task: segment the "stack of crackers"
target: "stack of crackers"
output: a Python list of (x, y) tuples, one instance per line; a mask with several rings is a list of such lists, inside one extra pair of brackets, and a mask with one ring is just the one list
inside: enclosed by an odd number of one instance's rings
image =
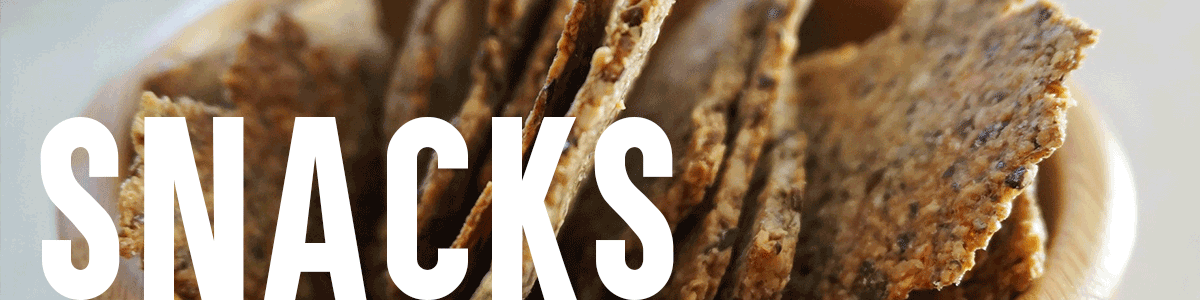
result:
[[(364, 1), (293, 0), (247, 14), (246, 28), (213, 34), (230, 45), (184, 56), (146, 79), (130, 141), (141, 156), (145, 117), (185, 117), (206, 201), (212, 209), (212, 116), (245, 118), (245, 297), (263, 298), (294, 117), (336, 116), (367, 291), (373, 299), (406, 299), (386, 271), (383, 168), (387, 139), (405, 122), (424, 116), (449, 120), (462, 134), (470, 155), (467, 169), (437, 169), (437, 156), (423, 151), (418, 161), (418, 261), (427, 268), (436, 263), (436, 248), (470, 248), (470, 265), (464, 281), (448, 299), (490, 299), (491, 117), (523, 117), (523, 150), (528, 154), (544, 117), (576, 117), (544, 203), (576, 293), (580, 299), (616, 299), (601, 283), (595, 267), (595, 239), (625, 239), (629, 266), (641, 265), (641, 241), (602, 199), (593, 177), (593, 153), (602, 130), (621, 117), (642, 117), (658, 123), (672, 143), (675, 176), (642, 179), (640, 153), (628, 154), (631, 178), (666, 218), (674, 237), (675, 265), (668, 283), (654, 299), (1012, 299), (1042, 274), (1047, 235), (1033, 190), (1039, 163), (1064, 144), (1067, 111), (1074, 103), (1065, 84), (1097, 34), (1047, 1), (989, 0), (471, 0)], [(137, 157), (120, 193), (122, 255), (140, 259), (143, 242), (142, 161)], [(182, 224), (176, 221), (175, 290), (179, 299), (200, 298)], [(303, 273), (298, 294), (303, 298), (332, 298), (328, 273)], [(526, 250), (522, 287), (526, 297), (541, 298), (531, 258)], [(319, 212), (310, 215), (308, 242), (323, 242)]]

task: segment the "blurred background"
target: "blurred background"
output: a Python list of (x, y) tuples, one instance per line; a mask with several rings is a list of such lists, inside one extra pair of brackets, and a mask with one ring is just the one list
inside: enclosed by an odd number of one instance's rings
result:
[[(1178, 1), (1059, 0), (1070, 14), (1101, 30), (1100, 40), (1081, 69), (1073, 74), (1079, 92), (1097, 105), (1129, 156), (1137, 188), (1137, 236), (1133, 254), (1115, 299), (1200, 299), (1200, 201), (1195, 184), (1200, 181), (1200, 115), (1200, 61), (1200, 20), (1194, 15), (1200, 8), (1200, 2)], [(4, 124), (0, 136), (0, 295), (0, 299), (58, 299), (41, 272), (41, 240), (55, 238), (54, 209), (41, 184), (38, 161), (41, 144), (49, 130), (59, 122), (76, 115), (106, 81), (126, 71), (179, 28), (224, 0), (114, 1), (0, 1), (0, 123)]]

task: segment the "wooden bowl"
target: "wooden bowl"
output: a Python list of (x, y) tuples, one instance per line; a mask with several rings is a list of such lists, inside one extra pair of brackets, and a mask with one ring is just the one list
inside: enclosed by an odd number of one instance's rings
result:
[[(1067, 142), (1051, 158), (1042, 163), (1038, 178), (1038, 194), (1049, 232), (1049, 240), (1045, 274), (1022, 297), (1028, 299), (1104, 299), (1113, 294), (1132, 251), (1136, 222), (1134, 185), (1127, 158), (1092, 104), (1074, 88), (1079, 105), (1070, 110)], [(103, 87), (81, 114), (105, 124), (114, 134), (121, 154), (120, 166), (129, 166), (133, 153), (129, 140), (131, 117), (135, 114), (143, 80), (160, 67), (196, 54), (234, 45), (233, 37), (213, 36), (213, 32), (240, 32), (250, 27), (253, 20), (267, 11), (271, 4), (259, 1), (234, 1), (213, 11), (182, 30), (147, 58)], [(116, 281), (102, 299), (142, 299), (142, 273), (139, 259), (122, 259)], [(129, 174), (129, 170), (122, 169), (118, 178), (84, 178), (80, 182), (111, 215), (115, 225), (118, 213), (116, 200), (120, 182)], [(73, 240), (76, 267), (85, 265), (88, 258), (86, 244), (76, 229), (59, 212), (57, 224), (59, 238)], [(84, 155), (77, 155), (73, 163), (76, 174), (88, 174)]]

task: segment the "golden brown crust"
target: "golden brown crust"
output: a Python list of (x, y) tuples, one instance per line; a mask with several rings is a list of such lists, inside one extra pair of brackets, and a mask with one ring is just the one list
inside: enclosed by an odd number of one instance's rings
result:
[[(726, 142), (730, 108), (740, 95), (746, 81), (748, 69), (756, 54), (755, 44), (762, 36), (762, 23), (756, 21), (758, 16), (750, 16), (738, 12), (756, 2), (751, 1), (731, 2), (715, 1), (704, 8), (704, 14), (697, 16), (692, 24), (681, 25), (685, 31), (680, 38), (698, 40), (668, 44), (665, 55), (673, 54), (685, 57), (683, 66), (674, 65), (662, 66), (675, 61), (660, 61), (645, 80), (636, 108), (631, 110), (631, 115), (650, 117), (663, 127), (674, 145), (687, 145), (676, 148), (675, 157), (680, 157), (677, 175), (650, 184), (658, 188), (649, 189), (648, 195), (664, 215), (673, 231), (680, 221), (690, 213), (692, 208), (704, 199), (706, 191), (715, 181), (726, 154)], [(706, 38), (707, 27), (731, 14), (738, 25), (727, 29), (725, 40), (713, 42)], [(677, 105), (690, 109), (690, 120), (682, 113), (668, 113)], [(677, 97), (697, 100), (694, 107), (671, 100)], [(680, 77), (692, 77), (694, 81), (708, 81), (703, 83), (678, 82)], [(707, 69), (706, 76), (687, 74), (698, 69)], [(694, 55), (695, 50), (712, 56)]]
[[(544, 201), (553, 231), (557, 234), (592, 164), (591, 156), (601, 130), (609, 125), (624, 107), (625, 96), (631, 84), (640, 74), (650, 47), (656, 42), (659, 30), (674, 0), (625, 1), (618, 0), (614, 2), (604, 1), (577, 1), (567, 19), (558, 47), (558, 53), (548, 72), (546, 87), (540, 93), (523, 131), (523, 145), (530, 144), (540, 125), (540, 118), (547, 114), (553, 116), (573, 93), (574, 97), (565, 116), (576, 118), (552, 181)], [(531, 259), (527, 254), (523, 260), (523, 295), (527, 296), (536, 280)], [(569, 82), (571, 75), (563, 79), (564, 74), (577, 74), (581, 67), (588, 65), (586, 78), (576, 92)], [(478, 288), (472, 299), (489, 299), (491, 290), (489, 285)], [(590, 63), (586, 63), (578, 57), (573, 56), (591, 54)], [(594, 52), (589, 51), (596, 37), (600, 38)], [(591, 36), (601, 27), (605, 30), (603, 36)], [(490, 282), (490, 272), (483, 281)]]
[[(522, 132), (522, 152), (527, 154), (539, 130), (542, 119), (547, 115), (554, 116), (558, 107), (570, 102), (568, 93), (578, 88), (572, 85), (572, 76), (585, 70), (587, 65), (580, 62), (584, 54), (594, 51), (601, 36), (598, 32), (604, 25), (603, 19), (612, 5), (611, 1), (596, 0), (592, 1), (573, 1), (565, 16), (561, 35), (555, 45), (555, 53), (546, 73), (546, 77), (529, 113), (524, 122)], [(523, 297), (528, 297), (536, 278), (532, 274), (533, 270), (528, 247), (524, 247), (523, 282)], [(475, 300), (491, 299), (491, 275), (490, 270), (483, 278), (470, 299)]]
[(1002, 226), (994, 235), (985, 250), (977, 251), (976, 268), (968, 271), (959, 285), (946, 287), (940, 291), (922, 291), (913, 293), (911, 299), (942, 299), (947, 300), (968, 299), (995, 300), (1014, 299), (1024, 291), (1043, 273), (1046, 254), (1047, 231), (1031, 187), (1014, 199), (1010, 216), (1002, 222)]
[(796, 65), (802, 129), (811, 135), (809, 156), (811, 164), (797, 262), (805, 267), (795, 269), (787, 297), (885, 299), (902, 299), (912, 290), (937, 288), (956, 283), (974, 263), (974, 251), (983, 247), (1009, 212), (1010, 201), (1034, 178), (1037, 163), (1061, 146), (1065, 132), (1065, 110), (1072, 104), (1062, 83), (1068, 72), (1078, 67), (1083, 48), (1093, 44), (1095, 32), (1062, 15), (1055, 6), (1041, 1), (1027, 8), (1013, 9), (1014, 1), (929, 0), (911, 2), (892, 28), (859, 46), (807, 57)]
[(726, 277), (733, 285), (723, 299), (780, 299), (789, 279), (793, 264), (796, 243), (800, 228), (800, 215), (798, 209), (805, 185), (805, 172), (803, 166), (806, 137), (802, 134), (795, 134), (787, 137), (773, 147), (766, 169), (770, 170), (765, 184), (757, 198), (757, 206), (749, 227), (742, 235), (743, 240), (732, 274)]
[[(185, 98), (174, 100), (156, 97), (153, 93), (145, 92), (141, 99), (141, 110), (135, 115), (131, 131), (131, 139), (137, 156), (131, 166), (132, 174), (122, 183), (118, 197), (121, 255), (127, 258), (136, 256), (140, 258), (144, 248), (144, 167), (141, 157), (144, 153), (145, 117), (184, 117), (188, 124), (189, 138), (196, 158), (198, 179), (202, 187), (211, 187), (213, 178), (212, 165), (212, 127), (211, 118), (235, 116), (233, 112)], [(196, 299), (200, 293), (195, 285), (195, 272), (186, 251), (188, 245), (181, 222), (176, 213), (176, 224), (174, 229), (176, 293), (187, 299)], [(213, 196), (211, 189), (202, 189), (203, 197), (211, 215)]]
[[(483, 39), (479, 47), (481, 51), (474, 61), (471, 72), (471, 82), (467, 96), (457, 116), (453, 120), (455, 126), (463, 137), (469, 151), (473, 152), (469, 157), (483, 156), (486, 149), (482, 144), (488, 131), (497, 106), (506, 103), (510, 88), (507, 77), (512, 67), (509, 63), (516, 60), (521, 46), (526, 42), (521, 35), (526, 23), (540, 21), (523, 14), (536, 8), (537, 1), (489, 1), (488, 14), (489, 25), (488, 31), (493, 33)], [(427, 166), (426, 176), (422, 182), (419, 190), (417, 232), (425, 232), (431, 220), (444, 214), (443, 209), (456, 210), (462, 203), (447, 200), (463, 198), (456, 194), (447, 196), (446, 191), (456, 184), (460, 186), (464, 185), (470, 170), (438, 170), (436, 155)]]
[[(505, 117), (522, 117), (527, 123), (536, 118), (540, 120), (544, 111), (544, 103), (535, 110), (535, 103), (539, 96), (547, 79), (550, 68), (556, 57), (558, 42), (562, 35), (567, 16), (572, 7), (573, 0), (552, 0), (550, 11), (544, 22), (540, 35), (533, 46), (527, 59), (525, 68), (513, 87), (510, 101), (503, 106), (500, 116)], [(490, 153), (478, 174), (477, 183), (481, 186), (487, 185), (491, 180), (491, 159)], [(523, 142), (531, 143), (532, 139), (523, 139)], [(530, 144), (523, 144), (523, 150), (528, 148)]]
[(772, 112), (779, 95), (780, 87), (779, 81), (783, 71), (787, 69), (796, 48), (796, 32), (801, 18), (807, 9), (808, 1), (775, 2), (770, 1), (757, 5), (756, 9), (749, 10), (752, 15), (765, 20), (763, 39), (759, 56), (748, 81), (741, 89), (741, 99), (734, 105), (738, 106), (735, 123), (731, 124), (737, 128), (725, 164), (721, 170), (720, 181), (712, 197), (713, 209), (707, 213), (692, 232), (678, 252), (676, 270), (662, 294), (666, 299), (713, 299), (730, 263), (732, 247), (740, 232), (738, 226), (743, 200), (750, 188), (751, 181), (764, 145), (770, 137)]
[[(740, 60), (724, 59), (723, 65), (739, 78), (744, 78), (745, 66), (749, 62), (756, 35), (745, 37), (746, 33), (715, 24), (741, 7), (719, 1), (696, 1), (692, 6), (705, 6), (705, 14), (692, 15), (693, 10), (680, 11), (678, 7), (673, 7), (671, 13), (664, 22), (660, 39), (651, 52), (644, 71), (630, 93), (625, 116), (648, 118), (661, 126), (674, 146), (686, 137), (690, 128), (685, 121), (692, 107), (706, 91), (704, 86), (711, 76), (726, 75), (722, 73), (714, 73), (716, 53), (724, 49), (739, 49), (742, 54)], [(620, 238), (625, 240), (631, 266), (639, 264), (640, 242), (611, 209), (604, 202), (594, 181), (590, 180), (587, 187), (580, 195), (574, 210), (588, 213), (567, 215), (559, 240), (592, 240)], [(582, 262), (567, 266), (580, 299), (602, 298), (608, 295), (594, 267), (594, 247), (585, 243), (584, 247), (564, 247), (564, 260)], [(650, 199), (658, 200), (664, 189), (657, 186), (665, 185), (672, 178), (630, 178), (636, 185), (649, 186), (642, 189)], [(724, 142), (725, 109), (720, 109), (721, 132), (712, 137), (718, 142)], [(741, 85), (740, 79), (727, 94), (731, 103)], [(723, 159), (724, 151), (722, 147), (714, 156)], [(636, 158), (627, 163), (640, 166), (641, 161)], [(668, 215), (668, 223), (673, 224), (672, 219)]]
[[(485, 156), (489, 147), (483, 144), (490, 129), (491, 119), (497, 112), (499, 107), (508, 102), (512, 86), (507, 77), (512, 72), (517, 72), (524, 65), (511, 65), (522, 61), (522, 46), (535, 36), (525, 31), (536, 22), (541, 22), (541, 16), (532, 14), (544, 3), (537, 1), (488, 1), (486, 9), (488, 33), (479, 44), (480, 51), (473, 60), (466, 97), (452, 122), (463, 138), (471, 158)], [(465, 187), (476, 169), (439, 170), (436, 154), (426, 165), (425, 176), (420, 183), (417, 207), (417, 231), (421, 233), (420, 245), (431, 253), (434, 248), (441, 246), (446, 237), (453, 237), (451, 232), (454, 228), (434, 228), (431, 224), (452, 223), (478, 221), (482, 218), (474, 213), (490, 213), (490, 194), (479, 196), (489, 202), (476, 204), (483, 206), (464, 215), (463, 210), (470, 203), (465, 201), (474, 195)], [(486, 231), (477, 232), (474, 224), (467, 223), (462, 230), (473, 235), (469, 241), (474, 246)], [(394, 285), (388, 284), (393, 297), (402, 296)], [(378, 233), (380, 239), (386, 239), (386, 231), (382, 226)], [(432, 256), (421, 255), (422, 260), (432, 262)], [(380, 270), (386, 268), (383, 263), (379, 263)], [(489, 189), (483, 189), (483, 193), (490, 193)]]
[(475, 201), (475, 205), (472, 207), (471, 212), (453, 243), (451, 244), (451, 248), (471, 248), (480, 243), (484, 236), (490, 232), (491, 205), (492, 201), (491, 192), (491, 183), (489, 182), (485, 187), (479, 198)]
[[(141, 156), (141, 118), (147, 116), (178, 116), (193, 117), (187, 120), (206, 202), (211, 205), (211, 116), (230, 116), (243, 117), (246, 144), (244, 157), (255, 166), (245, 168), (247, 179), (245, 189), (245, 296), (260, 299), (264, 290), (279, 202), (279, 189), (282, 185), (294, 116), (337, 116), (343, 157), (348, 166), (369, 159), (376, 147), (362, 141), (376, 141), (374, 127), (375, 119), (369, 117), (370, 103), (359, 76), (358, 57), (337, 55), (323, 47), (309, 47), (306, 32), (288, 16), (282, 15), (268, 33), (250, 33), (238, 48), (230, 68), (220, 79), (227, 90), (232, 108), (227, 110), (203, 105), (189, 100), (174, 101), (160, 100), (151, 95), (144, 95), (143, 107), (133, 128), (135, 148)], [(123, 252), (127, 255), (139, 254), (141, 247), (141, 174), (138, 170), (122, 187), (122, 212)], [(176, 293), (184, 298), (194, 299), (199, 296), (181, 225), (176, 223)], [(362, 192), (366, 174), (349, 174), (347, 185), (353, 199)], [(302, 276), (300, 295), (319, 295), (308, 281), (320, 279), (313, 276)], [(310, 232), (321, 231), (310, 224)], [(133, 167), (140, 170), (140, 158)]]

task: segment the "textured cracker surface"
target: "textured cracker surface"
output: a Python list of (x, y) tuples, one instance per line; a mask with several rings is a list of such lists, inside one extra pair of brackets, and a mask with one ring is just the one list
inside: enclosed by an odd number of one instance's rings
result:
[[(625, 96), (634, 80), (640, 75), (650, 48), (657, 40), (659, 31), (674, 0), (651, 0), (637, 1), (619, 0), (608, 4), (584, 1), (576, 2), (559, 43), (559, 54), (565, 62), (570, 55), (588, 54), (576, 52), (575, 44), (571, 43), (581, 31), (578, 26), (590, 17), (592, 22), (598, 21), (595, 17), (602, 17), (604, 32), (599, 45), (591, 55), (586, 78), (575, 95), (565, 116), (576, 118), (544, 201), (552, 229), (557, 235), (583, 183), (593, 166), (592, 154), (601, 131), (614, 121), (618, 113), (624, 109)], [(523, 295), (528, 296), (536, 279), (531, 256), (525, 255), (523, 259)], [(546, 85), (554, 85), (566, 64), (560, 65), (557, 57), (550, 70)], [(471, 298), (477, 299), (490, 297), (490, 283), (486, 287), (482, 285)], [(527, 140), (538, 128), (527, 121), (523, 133)], [(562, 104), (563, 98), (547, 99), (540, 94), (538, 102)], [(490, 272), (484, 279), (485, 284), (490, 282)], [(530, 116), (531, 120), (539, 117), (535, 111)], [(569, 95), (573, 90), (560, 91)]]
[[(183, 116), (187, 120), (206, 202), (211, 204), (211, 116), (235, 116), (244, 118), (246, 145), (244, 155), (247, 165), (244, 176), (256, 180), (247, 180), (245, 188), (245, 295), (249, 298), (261, 298), (264, 291), (279, 201), (294, 117), (327, 116), (338, 117), (338, 128), (344, 161), (348, 167), (366, 159), (376, 147), (362, 142), (375, 140), (374, 119), (369, 117), (369, 100), (359, 77), (358, 58), (334, 55), (323, 47), (309, 47), (305, 31), (286, 16), (281, 16), (269, 33), (250, 33), (236, 51), (233, 63), (220, 79), (227, 91), (232, 108), (228, 110), (205, 106), (190, 100), (171, 101), (146, 95), (132, 131), (135, 147), (140, 157), (143, 131), (141, 118), (147, 116)], [(126, 180), (122, 187), (120, 205), (122, 213), (122, 254), (140, 256), (142, 244), (141, 171)], [(197, 299), (198, 293), (194, 276), (177, 276), (176, 293), (184, 299)], [(185, 244), (176, 242), (176, 273), (192, 274), (190, 257)], [(348, 187), (352, 199), (363, 190), (364, 174), (348, 173)], [(312, 290), (312, 281), (321, 278), (307, 275), (301, 276), (300, 295), (318, 295), (322, 292)], [(182, 240), (182, 224), (177, 222), (176, 240)], [(321, 232), (320, 227), (310, 224), (310, 232)], [(133, 168), (141, 170), (139, 158)]]
[(757, 196), (757, 208), (752, 215), (751, 224), (741, 236), (743, 241), (731, 273), (727, 277), (733, 285), (732, 289), (726, 289), (727, 294), (722, 294), (722, 299), (780, 299), (790, 277), (798, 234), (801, 229), (800, 214), (797, 206), (801, 201), (806, 181), (803, 165), (806, 137), (802, 134), (794, 134), (774, 145), (764, 168), (769, 170), (766, 183)]
[[(630, 92), (623, 117), (643, 117), (658, 124), (666, 133), (673, 146), (673, 156), (678, 162), (682, 148), (678, 146), (687, 138), (691, 127), (687, 121), (691, 108), (707, 93), (718, 91), (727, 98), (709, 101), (725, 101), (717, 119), (719, 133), (703, 133), (701, 139), (709, 138), (702, 143), (724, 143), (725, 130), (725, 110), (737, 95), (745, 76), (745, 66), (749, 64), (757, 35), (749, 36), (737, 26), (730, 28), (718, 22), (730, 14), (737, 16), (745, 1), (694, 1), (693, 5), (704, 7), (702, 13), (675, 7), (664, 23), (659, 41), (652, 49), (644, 70)], [(628, 227), (604, 201), (594, 180), (590, 180), (573, 210), (582, 213), (569, 215), (559, 236), (565, 260), (582, 262), (568, 266), (568, 271), (575, 276), (572, 280), (580, 299), (594, 299), (612, 295), (604, 287), (594, 266), (595, 256), (594, 245), (585, 241), (604, 239), (625, 239), (629, 255), (641, 255), (640, 242)], [(661, 197), (665, 189), (660, 187), (679, 177), (677, 163), (675, 176), (671, 178), (644, 178), (637, 176), (630, 178), (636, 185), (651, 186), (641, 189), (653, 201)], [(707, 89), (703, 88), (711, 77), (725, 78), (736, 77), (736, 83), (726, 83), (727, 90), (719, 88)], [(716, 159), (723, 159), (724, 149), (722, 144), (720, 149), (697, 149)], [(626, 163), (635, 175), (641, 167), (642, 161), (635, 158)], [(640, 264), (640, 257), (628, 257), (630, 266)], [(733, 51), (739, 51), (739, 59), (727, 57)], [(668, 224), (678, 223), (673, 216), (667, 215)], [(710, 178), (715, 178), (716, 166), (711, 166)], [(724, 71), (715, 71), (724, 66)]]
[[(516, 55), (525, 55), (521, 51), (524, 44), (531, 43), (537, 35), (525, 30), (531, 23), (543, 21), (532, 14), (545, 2), (528, 0), (523, 1), (488, 1), (485, 10), (487, 25), (485, 35), (478, 46), (479, 52), (472, 61), (469, 82), (463, 85), (467, 91), (461, 107), (453, 118), (449, 120), (461, 134), (468, 150), (468, 169), (438, 170), (436, 154), (429, 160), (418, 190), (417, 217), (417, 230), (420, 235), (419, 246), (423, 252), (418, 255), (422, 263), (431, 264), (435, 262), (435, 248), (478, 243), (484, 232), (474, 231), (483, 218), (475, 214), (490, 212), (490, 189), (479, 190), (486, 195), (476, 195), (469, 185), (472, 174), (477, 173), (475, 161), (487, 155), (489, 147), (484, 144), (492, 119), (509, 100), (512, 84), (507, 76), (512, 72), (519, 72), (525, 65), (512, 65), (524, 61)], [(470, 234), (467, 241), (450, 240), (461, 223), (461, 230)], [(388, 280), (389, 298), (402, 298), (404, 294)], [(486, 201), (477, 209), (471, 209), (473, 199), (477, 196)], [(378, 232), (378, 239), (386, 239), (386, 228), (381, 226)], [(381, 260), (379, 270), (386, 272), (386, 260)], [(381, 258), (386, 259), (386, 251)]]
[(716, 188), (711, 196), (712, 209), (706, 213), (676, 252), (676, 267), (670, 280), (660, 295), (666, 299), (714, 299), (721, 281), (729, 267), (735, 242), (742, 231), (738, 226), (743, 202), (751, 187), (751, 181), (764, 147), (770, 138), (772, 110), (780, 96), (780, 79), (788, 68), (797, 45), (796, 34), (800, 21), (810, 2), (806, 1), (766, 1), (747, 8), (748, 18), (764, 20), (763, 35), (758, 56), (747, 81), (740, 90), (742, 94), (736, 103), (737, 109), (731, 127), (732, 140)]
[[(644, 79), (643, 95), (638, 109), (630, 111), (634, 115), (644, 115), (664, 128), (671, 140), (678, 163), (675, 176), (661, 179), (653, 183), (647, 194), (655, 203), (673, 230), (704, 198), (708, 188), (714, 184), (725, 158), (727, 147), (727, 137), (731, 120), (730, 108), (736, 103), (747, 80), (753, 60), (759, 55), (756, 43), (762, 39), (764, 23), (758, 20), (763, 16), (740, 13), (745, 8), (762, 5), (762, 1), (713, 1), (702, 8), (703, 12), (692, 23), (680, 25), (685, 32), (679, 34), (688, 42), (673, 44), (666, 56), (672, 54), (693, 59), (693, 65), (679, 66), (663, 61), (663, 71)], [(719, 26), (710, 32), (708, 27), (724, 18), (732, 19), (738, 26)], [(678, 98), (695, 99), (694, 106), (681, 105), (670, 99)], [(706, 38), (706, 34), (723, 34), (720, 41)], [(692, 77), (697, 83), (677, 82), (680, 77)]]
[(796, 65), (802, 129), (811, 135), (808, 167), (809, 177), (795, 267), (786, 297), (882, 299), (901, 299), (913, 290), (954, 285), (973, 264), (975, 250), (982, 249), (1008, 213), (1012, 201), (1033, 179), (1037, 163), (1063, 144), (1066, 109), (1072, 104), (1063, 82), (1068, 72), (1077, 68), (1084, 48), (1094, 43), (1094, 33), (1076, 20), (1065, 17), (1052, 5), (1042, 1), (1026, 7), (1016, 7), (1014, 1), (931, 0), (910, 2), (893, 27), (862, 44), (805, 58)]
[(956, 286), (950, 286), (938, 291), (913, 292), (912, 299), (927, 299), (964, 300), (968, 299), (991, 300), (1014, 299), (1022, 292), (1028, 289), (1034, 280), (1040, 277), (1045, 268), (1047, 231), (1037, 203), (1031, 191), (1027, 190), (1016, 198), (1009, 218), (1003, 221), (1001, 229), (996, 232), (985, 251), (977, 251), (976, 268), (967, 272), (962, 283)]
[[(135, 151), (138, 155), (131, 167), (132, 173), (121, 185), (119, 194), (118, 205), (120, 210), (119, 229), (121, 255), (125, 257), (142, 256), (144, 245), (144, 167), (141, 157), (144, 151), (145, 117), (184, 117), (188, 125), (189, 135), (197, 165), (197, 173), (202, 187), (211, 187), (213, 178), (212, 161), (212, 125), (211, 118), (235, 116), (233, 112), (212, 106), (203, 104), (187, 98), (172, 100), (168, 98), (159, 98), (147, 91), (141, 97), (141, 109), (135, 116), (131, 131), (131, 138)], [(176, 296), (188, 299), (198, 298), (199, 292), (195, 285), (196, 275), (186, 251), (187, 243), (184, 229), (177, 213), (174, 231)], [(211, 188), (202, 188), (203, 197), (211, 212), (213, 194)]]

